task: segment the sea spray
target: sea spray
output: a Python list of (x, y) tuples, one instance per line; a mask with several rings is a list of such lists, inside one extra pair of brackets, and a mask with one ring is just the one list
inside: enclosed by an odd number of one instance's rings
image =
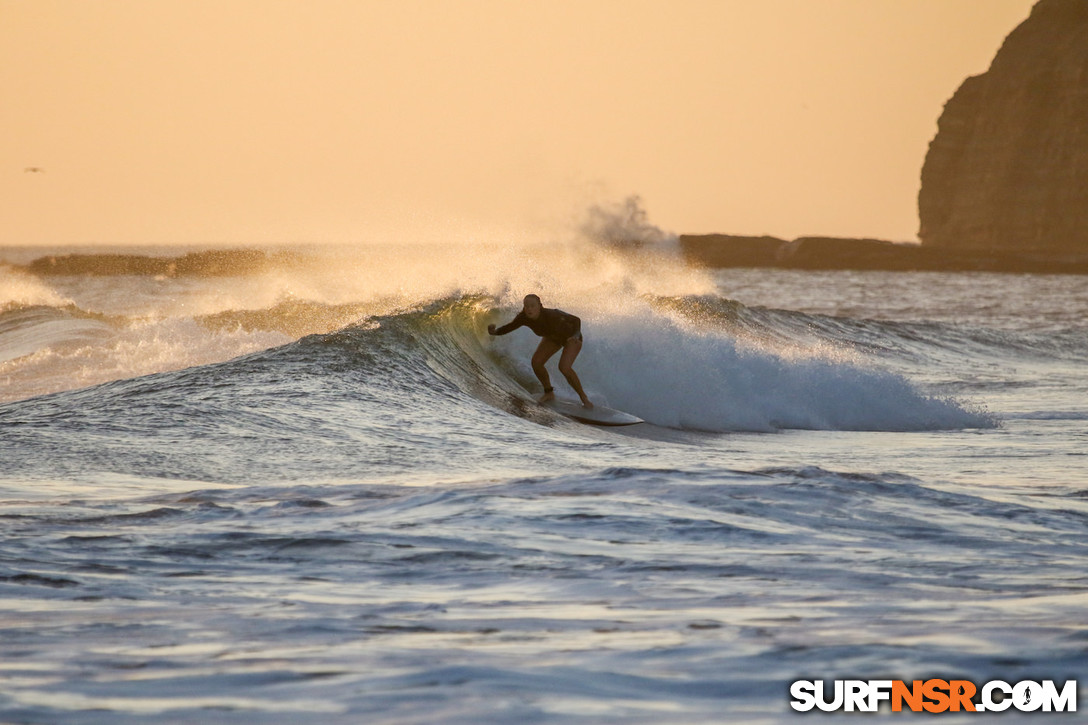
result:
[(33, 306), (37, 305), (60, 306), (71, 304), (71, 300), (67, 299), (50, 286), (33, 275), (26, 272), (19, 268), (0, 261), (0, 310), (10, 309), (16, 306)]
[[(307, 335), (325, 333), (355, 324), (373, 316), (414, 309), (433, 301), (475, 295), (493, 296), (505, 305), (517, 304), (530, 291), (541, 295), (548, 303), (580, 310), (621, 308), (631, 299), (644, 294), (704, 294), (713, 290), (712, 278), (666, 254), (610, 246), (571, 231), (556, 236), (537, 234), (435, 243), (320, 246), (272, 249), (211, 250), (174, 255), (161, 251), (152, 256), (130, 253), (45, 255), (27, 264), (0, 266), (0, 297), (6, 330), (0, 341), (1, 372), (12, 381), (0, 395), (7, 400), (224, 360)], [(19, 310), (26, 305), (43, 305), (53, 310), (32, 319)]]
[(652, 249), (656, 251), (674, 253), (678, 250), (678, 235), (666, 231), (650, 222), (648, 213), (639, 195), (632, 195), (619, 202), (593, 204), (587, 209), (579, 230), (584, 237), (597, 243), (627, 250)]

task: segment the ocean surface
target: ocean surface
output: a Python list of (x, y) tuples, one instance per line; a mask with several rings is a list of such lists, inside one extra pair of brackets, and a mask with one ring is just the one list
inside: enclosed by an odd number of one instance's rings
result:
[[(573, 244), (556, 247), (306, 247), (238, 252), (191, 249), (0, 249), (0, 723), (774, 723), (807, 717), (789, 709), (789, 684), (796, 679), (1075, 679), (1088, 675), (1088, 286), (1083, 276), (688, 269), (669, 254)], [(575, 366), (592, 399), (643, 417), (645, 425), (607, 429), (578, 424), (533, 404), (540, 390), (527, 362), (538, 340), (526, 329), (491, 340), (485, 327), (511, 319), (528, 291), (582, 318), (586, 344)], [(558, 394), (573, 399), (552, 360)], [(981, 722), (976, 716), (944, 715), (941, 722)]]

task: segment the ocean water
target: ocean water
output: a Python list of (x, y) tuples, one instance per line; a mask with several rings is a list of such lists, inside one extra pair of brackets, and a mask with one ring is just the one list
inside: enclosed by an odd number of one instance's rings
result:
[[(190, 250), (109, 250), (138, 274), (96, 264), (86, 249), (51, 271), (29, 265), (43, 250), (0, 250), (0, 683), (0, 723), (772, 723), (794, 720), (788, 685), (796, 679), (1085, 679), (1088, 661), (1088, 284), (1079, 276), (691, 270), (664, 254), (570, 245), (560, 248), (407, 246), (273, 250), (262, 264)], [(538, 340), (526, 329), (492, 340), (485, 326), (510, 319), (528, 291), (582, 318), (586, 344), (576, 366), (592, 399), (644, 417), (645, 425), (610, 430), (578, 424), (532, 404), (539, 389), (527, 362)], [(192, 264), (150, 272), (147, 263), (170, 253)], [(557, 391), (573, 398), (552, 361)]]

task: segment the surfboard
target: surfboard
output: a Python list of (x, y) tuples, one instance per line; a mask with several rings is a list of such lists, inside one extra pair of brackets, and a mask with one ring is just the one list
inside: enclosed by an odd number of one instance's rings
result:
[(628, 413), (598, 404), (591, 408), (585, 408), (578, 402), (556, 399), (540, 405), (585, 424), (604, 426), (622, 426), (643, 423), (642, 419)]

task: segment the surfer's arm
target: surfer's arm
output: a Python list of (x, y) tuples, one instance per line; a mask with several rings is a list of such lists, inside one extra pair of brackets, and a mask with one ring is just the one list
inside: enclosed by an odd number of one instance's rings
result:
[(488, 330), (489, 334), (498, 336), (507, 334), (527, 323), (523, 314), (519, 313), (511, 322), (497, 328), (492, 324), (488, 326)]

